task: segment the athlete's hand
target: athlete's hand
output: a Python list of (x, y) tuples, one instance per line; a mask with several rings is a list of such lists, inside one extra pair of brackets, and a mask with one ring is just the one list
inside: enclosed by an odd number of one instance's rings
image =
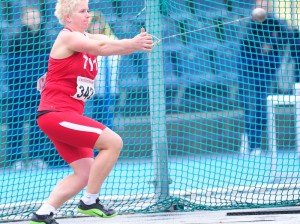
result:
[(135, 36), (133, 39), (136, 49), (142, 51), (146, 52), (150, 52), (152, 49), (153, 43), (152, 36), (147, 33), (144, 28), (141, 28), (141, 33)]

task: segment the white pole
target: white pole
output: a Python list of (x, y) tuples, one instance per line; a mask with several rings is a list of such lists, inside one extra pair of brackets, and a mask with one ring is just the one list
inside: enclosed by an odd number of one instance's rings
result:
[(278, 101), (277, 95), (269, 95), (267, 98), (267, 121), (268, 139), (268, 143), (269, 151), (271, 151), (271, 172), (270, 176), (275, 179), (276, 172), (277, 166), (277, 152), (276, 125), (275, 114), (276, 108), (278, 104), (279, 99)]
[[(152, 181), (155, 187), (155, 191), (158, 201), (168, 197), (169, 197), (169, 185), (168, 162), (168, 149), (167, 138), (166, 123), (165, 100), (165, 89), (163, 69), (162, 48), (160, 43), (154, 47), (152, 52), (148, 56), (148, 78), (150, 105), (152, 149), (152, 157), (154, 168), (154, 178)], [(146, 12), (146, 32), (147, 32), (161, 39), (162, 22), (159, 5), (160, 1), (158, 0), (145, 0)]]
[(296, 96), (295, 112), (296, 124), (296, 147), (297, 156), (300, 156), (300, 101), (298, 101), (300, 97), (300, 83), (295, 83), (294, 88), (294, 93)]

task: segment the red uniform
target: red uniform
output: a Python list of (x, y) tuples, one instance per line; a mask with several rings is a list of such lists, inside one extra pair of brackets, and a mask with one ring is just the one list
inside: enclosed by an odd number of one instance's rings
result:
[[(38, 117), (38, 125), (47, 136), (51, 139), (61, 156), (69, 163), (73, 162), (79, 159), (93, 157), (93, 148), (95, 143), (105, 126), (98, 122), (87, 117), (83, 116), (85, 101), (91, 98), (94, 93), (94, 80), (97, 74), (98, 69), (97, 60), (97, 56), (79, 52), (77, 52), (67, 58), (63, 59), (59, 59), (49, 58), (48, 69), (45, 85), (41, 91), (41, 99), (38, 111), (40, 113), (46, 111), (48, 112)], [(61, 32), (70, 32), (66, 28)]]

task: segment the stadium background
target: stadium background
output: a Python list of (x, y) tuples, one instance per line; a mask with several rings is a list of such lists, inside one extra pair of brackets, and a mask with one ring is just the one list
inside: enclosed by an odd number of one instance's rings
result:
[[(90, 0), (90, 10), (102, 10), (117, 38), (131, 38), (144, 26), (150, 33), (165, 37), (176, 34), (182, 35), (167, 39), (155, 47), (152, 54), (135, 53), (121, 58), (118, 85), (120, 92), (114, 111), (115, 116), (114, 129), (123, 137), (124, 147), (120, 159), (104, 185), (101, 194), (101, 199), (122, 212), (155, 212), (173, 209), (188, 211), (204, 209), (228, 209), (296, 205), (299, 201), (299, 156), (297, 155), (296, 126), (294, 108), (289, 106), (276, 109), (277, 143), (276, 158), (270, 150), (266, 132), (263, 146), (264, 154), (256, 158), (240, 152), (241, 138), (243, 131), (243, 112), (237, 98), (237, 73), (236, 64), (239, 53), (239, 41), (246, 31), (247, 19), (228, 24), (226, 22), (249, 16), (255, 4), (253, 0), (233, 1), (192, 0), (132, 1), (119, 0), (111, 1), (106, 0), (96, 1)], [(53, 185), (70, 171), (56, 154), (55, 150), (50, 146), (45, 153), (46, 162), (53, 164), (46, 169), (35, 169), (31, 167), (28, 155), (29, 133), (29, 121), (24, 123), (23, 156), (28, 166), (24, 169), (16, 170), (9, 166), (6, 158), (7, 138), (7, 118), (9, 103), (4, 96), (10, 91), (5, 74), (8, 44), (13, 35), (19, 31), (21, 25), (20, 18), (22, 8), (28, 6), (38, 6), (43, 14), (43, 26), (51, 44), (61, 27), (54, 16), (55, 0), (44, 1), (2, 1), (0, 73), (1, 91), (1, 129), (0, 178), (1, 182), (0, 213), (0, 221), (26, 219), (46, 199)], [(276, 16), (287, 21), (291, 29), (298, 28), (298, 3), (294, 1), (273, 1), (273, 8)], [(293, 86), (293, 63), (288, 60), (290, 64), (281, 67), (278, 72), (278, 85), (281, 92), (289, 94)], [(74, 210), (80, 194), (58, 211), (61, 216), (77, 216)], [(92, 114), (92, 104), (88, 103), (86, 111), (87, 116)], [(188, 32), (218, 24), (217, 26), (196, 32)], [(28, 64), (24, 63), (24, 70)]]

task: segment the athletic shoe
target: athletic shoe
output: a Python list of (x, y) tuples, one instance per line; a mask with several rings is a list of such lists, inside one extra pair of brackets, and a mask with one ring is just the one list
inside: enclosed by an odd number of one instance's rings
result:
[(54, 218), (53, 219), (54, 214), (52, 213), (49, 214), (51, 215), (39, 215), (35, 213), (34, 212), (30, 220), (29, 224), (58, 224), (60, 223), (56, 222)]
[(81, 200), (80, 200), (77, 211), (80, 213), (91, 216), (98, 217), (107, 218), (111, 218), (117, 215), (117, 212), (112, 209), (108, 209), (106, 208), (101, 204), (99, 199), (96, 199), (96, 203), (89, 205), (83, 204), (85, 203)]

